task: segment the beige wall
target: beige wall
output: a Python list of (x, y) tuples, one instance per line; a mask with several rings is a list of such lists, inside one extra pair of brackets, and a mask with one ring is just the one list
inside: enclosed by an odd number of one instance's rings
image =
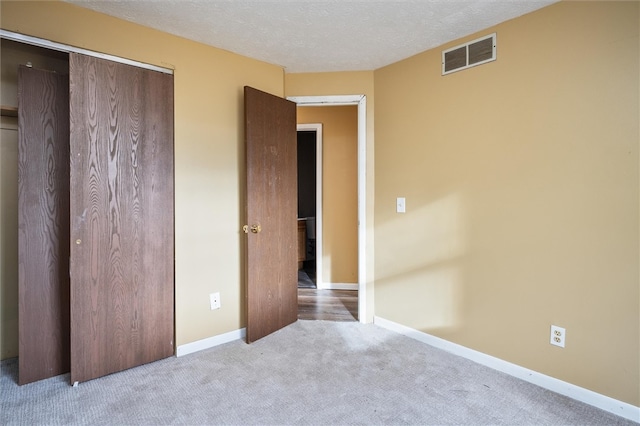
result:
[(299, 124), (308, 123), (321, 123), (323, 139), (323, 233), (322, 276), (325, 283), (358, 283), (357, 185), (357, 106), (333, 106), (331, 107), (297, 107), (297, 120)]
[[(640, 406), (639, 383), (639, 80), (639, 2), (563, 2), (375, 71), (376, 112), (375, 305), (376, 315), (626, 402)], [(497, 35), (497, 61), (441, 77), (441, 50), (495, 31)], [(567, 328), (565, 349), (548, 344), (551, 324)], [(407, 213), (395, 214), (394, 201), (397, 196), (406, 196)]]
[(374, 239), (373, 235), (374, 221), (374, 195), (375, 185), (373, 169), (374, 159), (374, 112), (375, 108), (374, 85), (374, 71), (363, 71), (359, 72), (305, 73), (285, 74), (285, 97), (300, 96), (366, 95), (366, 145), (365, 160), (367, 165), (366, 178), (366, 203), (365, 207), (366, 225), (365, 230), (366, 234), (364, 247), (365, 255), (365, 277), (358, 277), (365, 281), (365, 292), (358, 295), (366, 301), (366, 314), (363, 319), (368, 322), (373, 321), (374, 295)]
[[(1, 28), (93, 50), (175, 69), (175, 127), (176, 343), (180, 345), (244, 327), (244, 299), (241, 268), (241, 242), (243, 237), (240, 233), (244, 189), (243, 85), (249, 85), (280, 96), (284, 94), (282, 68), (136, 25), (61, 2), (1, 2)], [(2, 324), (10, 324), (16, 319), (13, 307), (7, 305), (2, 297)], [(210, 311), (208, 294), (220, 291), (222, 309)], [(16, 284), (2, 273), (2, 294), (11, 293)], [(6, 201), (3, 189), (2, 210), (13, 201)], [(2, 354), (16, 352), (3, 344)]]

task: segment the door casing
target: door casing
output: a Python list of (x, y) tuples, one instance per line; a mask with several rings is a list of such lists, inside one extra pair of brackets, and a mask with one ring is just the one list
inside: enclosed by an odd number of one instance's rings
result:
[[(358, 164), (357, 168), (358, 204), (358, 320), (362, 323), (368, 323), (367, 306), (367, 298), (373, 297), (367, 293), (366, 233), (367, 226), (366, 219), (366, 151), (366, 95), (362, 94), (355, 95), (302, 96), (286, 97), (300, 106), (333, 106), (358, 105), (358, 143), (357, 152)], [(320, 232), (316, 228), (316, 233)]]

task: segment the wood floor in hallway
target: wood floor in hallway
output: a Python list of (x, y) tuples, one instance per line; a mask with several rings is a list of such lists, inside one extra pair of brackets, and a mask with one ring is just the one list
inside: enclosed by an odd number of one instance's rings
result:
[(320, 290), (313, 288), (298, 288), (298, 318), (302, 320), (319, 320), (342, 321), (357, 321), (358, 299), (358, 292), (353, 290)]

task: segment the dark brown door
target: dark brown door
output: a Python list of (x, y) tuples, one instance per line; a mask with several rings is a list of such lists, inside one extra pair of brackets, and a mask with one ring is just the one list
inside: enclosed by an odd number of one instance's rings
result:
[(247, 282), (247, 342), (253, 342), (297, 320), (297, 163), (296, 104), (250, 87), (244, 87), (247, 185)]
[(19, 108), (18, 131), (19, 149), (18, 172), (18, 189), (19, 317), (19, 383), (23, 384), (69, 372), (69, 276), (68, 272), (69, 242), (69, 93), (68, 76), (21, 66), (18, 71), (18, 96)]
[(84, 381), (170, 356), (174, 353), (174, 285), (173, 152), (173, 76), (100, 59), (72, 53), (70, 57), (71, 176), (70, 182), (71, 242), (70, 254), (71, 360), (71, 382)]

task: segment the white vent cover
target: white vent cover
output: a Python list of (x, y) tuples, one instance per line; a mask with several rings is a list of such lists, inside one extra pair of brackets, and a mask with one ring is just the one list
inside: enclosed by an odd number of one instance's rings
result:
[(496, 32), (489, 35), (446, 50), (442, 52), (442, 76), (450, 73), (496, 60)]

